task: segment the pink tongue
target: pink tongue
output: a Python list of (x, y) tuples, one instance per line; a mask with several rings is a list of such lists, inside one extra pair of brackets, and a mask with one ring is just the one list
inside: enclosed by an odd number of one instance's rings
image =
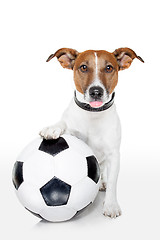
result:
[(90, 101), (90, 106), (94, 108), (99, 107), (103, 104), (103, 102), (95, 101), (91, 102)]

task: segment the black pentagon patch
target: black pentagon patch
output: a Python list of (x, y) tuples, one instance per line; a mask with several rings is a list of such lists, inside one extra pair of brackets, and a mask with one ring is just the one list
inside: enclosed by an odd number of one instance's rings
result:
[(100, 177), (100, 172), (99, 165), (96, 158), (94, 157), (96, 156), (91, 155), (93, 156), (86, 157), (87, 161), (88, 169), (88, 177), (92, 179), (95, 183), (97, 183)]
[(46, 184), (41, 188), (40, 187), (40, 191), (45, 202), (48, 206), (57, 206), (66, 205), (68, 201), (71, 189), (71, 187), (70, 185), (55, 177), (54, 177)]
[(49, 140), (43, 139), (43, 140), (39, 148), (39, 150), (40, 150), (49, 154), (53, 156), (54, 156), (64, 150), (70, 147), (68, 145), (64, 138), (60, 137), (57, 139), (53, 139)]
[(16, 161), (13, 168), (12, 176), (12, 180), (14, 185), (17, 190), (18, 190), (19, 187), (22, 183), (24, 181), (23, 176), (23, 162)]

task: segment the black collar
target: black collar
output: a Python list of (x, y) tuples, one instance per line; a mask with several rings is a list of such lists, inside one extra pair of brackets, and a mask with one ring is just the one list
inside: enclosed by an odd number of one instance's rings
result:
[(92, 108), (89, 104), (81, 102), (77, 99), (76, 95), (76, 91), (75, 90), (74, 97), (75, 103), (81, 108), (84, 110), (92, 112), (97, 112), (106, 110), (112, 106), (114, 102), (115, 92), (112, 93), (112, 96), (110, 101), (106, 103), (101, 107), (97, 108)]

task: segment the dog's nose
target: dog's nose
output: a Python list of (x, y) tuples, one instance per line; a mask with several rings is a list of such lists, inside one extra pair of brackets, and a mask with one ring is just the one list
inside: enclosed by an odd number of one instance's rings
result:
[(96, 99), (100, 99), (103, 95), (104, 91), (101, 87), (97, 86), (93, 87), (92, 86), (89, 90), (89, 94), (92, 98), (96, 100)]

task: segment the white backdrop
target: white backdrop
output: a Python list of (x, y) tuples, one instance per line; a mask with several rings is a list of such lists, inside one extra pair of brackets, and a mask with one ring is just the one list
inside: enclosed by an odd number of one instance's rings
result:
[[(125, 0), (117, 1), (89, 1), (83, 0), (79, 1), (69, 0), (54, 1), (30, 0), (26, 1), (14, 0), (1, 1), (0, 8), (1, 35), (0, 54), (1, 68), (0, 72), (1, 89), (0, 94), (1, 118), (0, 131), (1, 135), (0, 142), (0, 172), (1, 202), (0, 206), (1, 212), (1, 228), (0, 235), (7, 239), (11, 237), (18, 240), (22, 238), (39, 239), (49, 239), (53, 237), (63, 238), (67, 236), (71, 239), (78, 235), (80, 237), (83, 229), (83, 234), (93, 238), (101, 237), (130, 239), (151, 238), (158, 239), (158, 225), (160, 209), (159, 205), (160, 161), (159, 128), (160, 116), (159, 111), (160, 95), (159, 58), (160, 52), (159, 41), (160, 43), (159, 24), (160, 20), (158, 0), (146, 1), (141, 0), (129, 1)], [(130, 47), (145, 60), (145, 64), (135, 59), (130, 69), (119, 72), (119, 82), (116, 88), (116, 96), (115, 100), (122, 124), (121, 167), (118, 186), (118, 197), (123, 213), (121, 218), (114, 220), (105, 219), (101, 214), (103, 198), (101, 193), (94, 208), (87, 214), (83, 216), (78, 220), (60, 224), (46, 224), (35, 218), (22, 208), (15, 196), (11, 180), (11, 173), (16, 157), (25, 145), (38, 135), (40, 129), (58, 121), (73, 95), (73, 88), (72, 71), (63, 69), (55, 58), (47, 64), (45, 61), (51, 53), (62, 47), (67, 47), (83, 51), (88, 49), (113, 51), (120, 47)]]

